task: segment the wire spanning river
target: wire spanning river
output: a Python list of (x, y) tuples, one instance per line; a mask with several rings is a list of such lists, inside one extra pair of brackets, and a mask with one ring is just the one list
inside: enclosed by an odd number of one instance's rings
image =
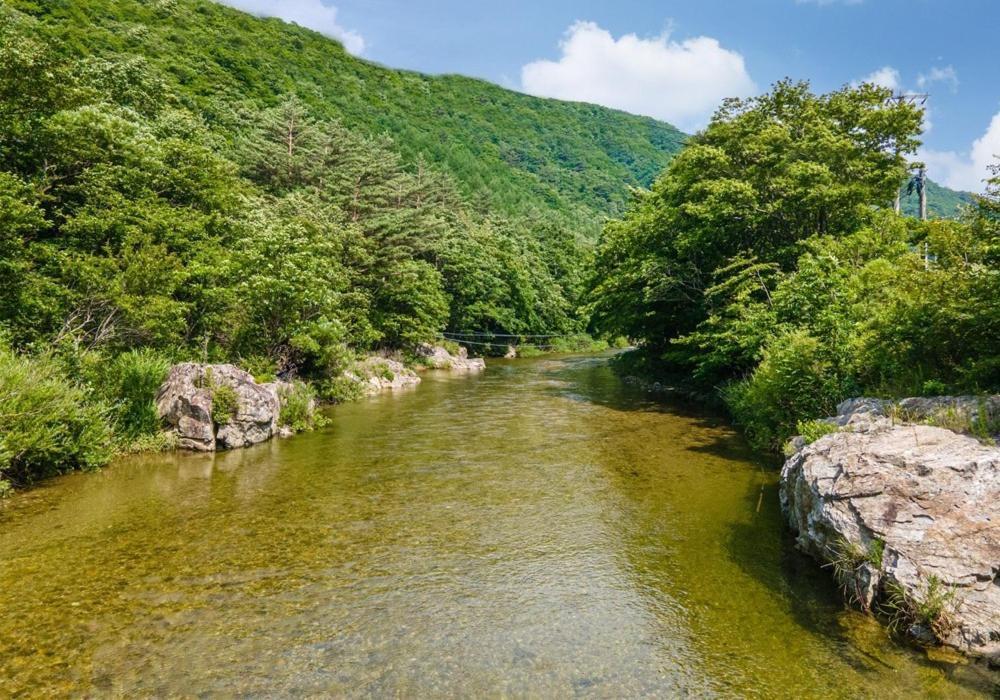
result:
[(495, 362), (481, 378), (431, 376), (412, 392), (336, 407), (327, 429), (249, 450), (211, 456), (173, 455), (126, 459), (100, 473), (65, 476), (0, 506), (0, 696), (69, 695), (111, 696), (482, 696), (597, 697), (703, 695), (771, 697), (963, 697), (996, 694), (998, 680), (980, 667), (951, 664), (894, 644), (877, 623), (843, 608), (827, 573), (796, 553), (780, 521), (773, 468), (763, 469), (724, 421), (689, 409), (659, 403), (615, 378), (602, 357)]

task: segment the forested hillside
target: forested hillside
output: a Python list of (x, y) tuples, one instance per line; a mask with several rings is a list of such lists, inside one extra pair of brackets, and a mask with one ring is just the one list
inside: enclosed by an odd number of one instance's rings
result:
[(334, 119), (369, 136), (390, 134), (407, 163), (421, 157), (443, 165), (475, 207), (505, 214), (556, 216), (596, 235), (598, 221), (622, 208), (630, 186), (648, 186), (682, 144), (685, 136), (668, 124), (591, 105), (566, 103), (525, 96), (478, 80), (457, 76), (436, 77), (389, 69), (349, 56), (338, 43), (309, 30), (275, 20), (259, 19), (207, 0), (53, 0), (40, 3), (29, 0), (7, 0), (9, 4), (41, 19), (54, 48), (69, 60), (87, 56), (130, 55), (158, 76), (171, 102), (203, 115), (211, 126), (228, 132), (235, 128), (233, 107), (262, 108), (276, 105), (289, 94), (296, 94), (318, 119)]
[[(412, 163), (422, 157), (452, 175), (460, 192), (479, 210), (510, 215), (542, 215), (563, 220), (588, 239), (596, 237), (601, 220), (621, 214), (631, 187), (648, 187), (683, 144), (687, 137), (669, 124), (596, 106), (535, 98), (462, 76), (432, 76), (386, 68), (351, 56), (336, 42), (309, 30), (274, 19), (260, 19), (207, 0), (53, 0), (43, 3), (27, 0), (6, 0), (10, 5), (40, 18), (55, 48), (67, 57), (125, 55), (139, 57), (162, 78), (172, 100), (204, 116), (211, 127), (231, 133), (234, 104), (254, 109), (273, 106), (293, 93), (320, 119), (336, 119), (366, 135), (390, 134), (405, 162)], [(931, 217), (952, 217), (968, 196), (931, 183), (927, 189)], [(916, 213), (916, 196), (903, 200), (906, 213)]]
[[(222, 80), (218, 97), (199, 93), (153, 59), (131, 53), (88, 53), (86, 40), (145, 34), (139, 27), (103, 34), (78, 13), (96, 9), (97, 3), (59, 3), (33, 7), (37, 15), (64, 14), (67, 24), (52, 24), (0, 4), (0, 396), (0, 485), (103, 462), (111, 451), (152, 440), (160, 427), (151, 401), (170, 363), (182, 360), (234, 362), (262, 377), (296, 376), (307, 380), (324, 399), (342, 396), (342, 372), (357, 355), (377, 349), (408, 350), (445, 330), (514, 333), (575, 333), (585, 325), (576, 311), (588, 255), (578, 227), (596, 222), (596, 208), (506, 211), (488, 200), (472, 201), (449, 170), (420, 156), (408, 160), (393, 137), (350, 128), (316, 100), (312, 105), (292, 92), (295, 83), (262, 79), (257, 88), (273, 92), (265, 101), (247, 84)], [(107, 4), (141, 12), (217, 12), (209, 3)], [(257, 27), (281, 27), (226, 12), (218, 16)]]

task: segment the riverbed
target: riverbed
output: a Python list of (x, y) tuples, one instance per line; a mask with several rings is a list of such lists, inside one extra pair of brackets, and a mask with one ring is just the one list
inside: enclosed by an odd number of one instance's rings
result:
[(844, 608), (828, 573), (795, 551), (778, 509), (776, 466), (756, 457), (723, 418), (689, 406), (664, 402), (618, 380), (603, 356), (497, 361), (477, 378), (430, 372), (418, 388), (331, 408), (329, 427), (243, 451), (211, 455), (172, 454), (126, 458), (100, 472), (59, 478), (0, 504), (0, 696), (441, 696), (616, 697), (693, 695), (739, 697), (987, 697), (1000, 691), (997, 674), (895, 643), (877, 622)]

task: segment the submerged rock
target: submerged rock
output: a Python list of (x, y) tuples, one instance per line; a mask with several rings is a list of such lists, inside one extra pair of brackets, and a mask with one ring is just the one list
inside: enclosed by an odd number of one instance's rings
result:
[[(245, 447), (263, 442), (276, 435), (289, 433), (279, 426), (283, 396), (293, 388), (292, 384), (284, 382), (258, 384), (248, 372), (227, 364), (204, 365), (196, 363), (184, 363), (172, 367), (156, 398), (157, 411), (161, 419), (178, 436), (180, 448), (201, 451)], [(231, 403), (225, 416), (215, 415), (220, 391), (227, 391)]]
[(866, 609), (880, 613), (919, 642), (940, 642), (968, 654), (1000, 661), (1000, 449), (942, 427), (899, 422), (901, 405), (908, 416), (933, 418), (942, 408), (982, 409), (983, 399), (941, 397), (937, 399), (906, 400), (895, 405), (871, 399), (855, 399), (841, 405), (837, 416), (828, 420), (841, 428), (809, 445), (801, 445), (782, 468), (780, 494), (782, 507), (803, 551), (832, 566), (848, 597)]
[(416, 350), (417, 356), (421, 358), (427, 367), (434, 369), (449, 370), (459, 372), (479, 372), (485, 370), (486, 366), (485, 361), (481, 358), (469, 358), (467, 349), (463, 346), (458, 349), (457, 355), (453, 355), (444, 347), (427, 344), (420, 344)]

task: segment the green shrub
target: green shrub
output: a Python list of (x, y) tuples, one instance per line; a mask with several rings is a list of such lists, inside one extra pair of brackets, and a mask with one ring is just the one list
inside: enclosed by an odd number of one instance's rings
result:
[(921, 396), (931, 397), (944, 395), (948, 393), (948, 386), (943, 382), (936, 379), (931, 379), (923, 382), (921, 389)]
[(239, 366), (251, 374), (257, 383), (266, 383), (276, 381), (278, 371), (277, 364), (273, 359), (263, 355), (253, 355), (239, 360)]
[(212, 387), (212, 419), (215, 424), (220, 426), (227, 424), (233, 420), (237, 413), (239, 405), (239, 398), (235, 389), (227, 384)]
[(356, 381), (355, 381), (342, 376), (320, 381), (316, 383), (317, 397), (324, 401), (332, 403), (344, 403), (359, 399), (363, 394), (362, 386)]
[(104, 465), (112, 455), (112, 433), (108, 423), (108, 410), (100, 404), (92, 402), (86, 391), (62, 375), (57, 364), (48, 357), (32, 358), (18, 355), (7, 349), (0, 349), (0, 483), (0, 490), (8, 490), (13, 486), (27, 484), (39, 479), (79, 469), (93, 469)]
[(279, 420), (281, 426), (290, 428), (297, 432), (308, 430), (321, 426), (324, 422), (322, 417), (315, 412), (315, 404), (316, 394), (310, 385), (300, 382), (296, 382), (289, 388), (282, 390), (280, 398), (282, 403)]
[(448, 353), (454, 356), (458, 356), (461, 350), (461, 346), (458, 342), (447, 340), (442, 340), (437, 342), (437, 345), (444, 348)]
[(957, 605), (956, 589), (932, 575), (925, 580), (923, 592), (916, 594), (910, 594), (900, 585), (894, 581), (887, 584), (885, 600), (881, 611), (888, 616), (890, 629), (895, 632), (909, 632), (913, 626), (926, 628), (939, 640), (944, 638), (953, 628), (955, 623), (953, 614)]
[(161, 425), (155, 403), (155, 397), (166, 376), (170, 366), (169, 360), (150, 349), (129, 351), (116, 357), (106, 365), (107, 369), (100, 378), (98, 389), (105, 400), (111, 405), (116, 435), (127, 440), (132, 440), (160, 433)]
[(748, 379), (731, 384), (723, 390), (723, 397), (737, 422), (744, 428), (750, 441), (755, 448), (777, 451), (794, 432), (799, 421), (832, 415), (842, 392), (831, 362), (825, 357), (821, 343), (803, 331), (796, 331), (780, 337), (771, 343), (762, 362)]
[(837, 425), (823, 420), (810, 420), (808, 421), (799, 421), (797, 424), (797, 433), (805, 440), (806, 444), (811, 444), (826, 435), (833, 433), (838, 432), (839, 428)]

